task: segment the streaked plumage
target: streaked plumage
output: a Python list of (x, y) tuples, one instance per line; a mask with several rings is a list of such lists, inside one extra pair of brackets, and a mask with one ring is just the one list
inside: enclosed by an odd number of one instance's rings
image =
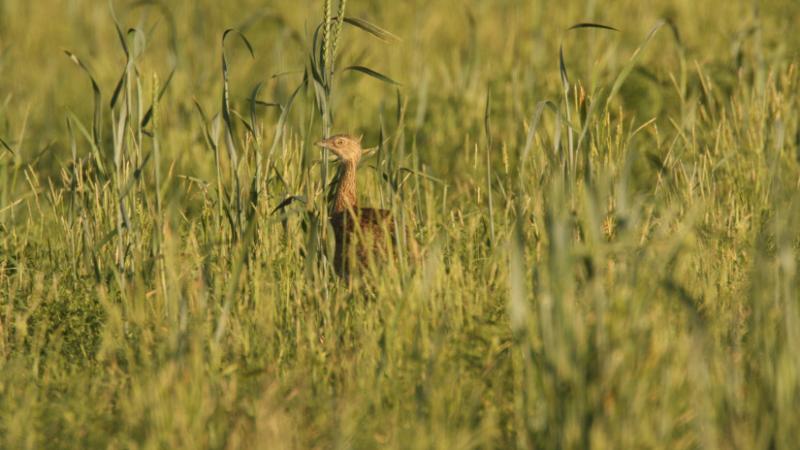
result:
[(348, 279), (353, 271), (363, 266), (372, 259), (379, 261), (387, 252), (387, 243), (394, 242), (394, 226), (391, 213), (387, 210), (357, 207), (356, 182), (357, 166), (362, 154), (361, 139), (345, 135), (336, 135), (318, 142), (317, 145), (329, 149), (337, 156), (340, 165), (334, 197), (331, 201), (330, 218), (336, 241), (334, 260), (334, 268), (340, 277)]

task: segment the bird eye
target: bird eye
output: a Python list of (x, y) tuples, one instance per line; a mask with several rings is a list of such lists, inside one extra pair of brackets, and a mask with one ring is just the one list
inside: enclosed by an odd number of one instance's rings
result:
[(335, 142), (337, 146), (340, 146), (344, 144), (343, 139), (340, 138), (335, 141)]

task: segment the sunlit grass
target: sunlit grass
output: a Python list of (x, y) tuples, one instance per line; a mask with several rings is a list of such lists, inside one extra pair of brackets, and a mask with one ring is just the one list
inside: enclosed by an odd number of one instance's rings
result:
[[(797, 34), (792, 31), (800, 10), (793, 0), (766, 1), (758, 8), (733, 2), (658, 1), (537, 5), (526, 2), (302, 2), (171, 2), (170, 6), (10, 0), (0, 7), (0, 448), (794, 448), (800, 413), (800, 149)], [(360, 202), (391, 210), (423, 250), (418, 262), (391, 261), (369, 271), (349, 289), (333, 275), (325, 196), (334, 171), (314, 141), (333, 132), (363, 133), (365, 145), (376, 149), (359, 168)]]

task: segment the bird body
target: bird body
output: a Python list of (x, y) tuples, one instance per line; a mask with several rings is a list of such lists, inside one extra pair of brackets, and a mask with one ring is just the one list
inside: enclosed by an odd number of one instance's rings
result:
[(382, 209), (364, 208), (357, 207), (347, 211), (332, 213), (330, 218), (335, 238), (334, 269), (339, 276), (346, 279), (350, 277), (351, 272), (359, 266), (365, 265), (372, 258), (385, 256), (386, 250), (386, 243), (394, 240), (392, 229), (392, 217), (390, 212)]
[(357, 166), (363, 152), (361, 148), (361, 139), (345, 135), (335, 135), (316, 144), (330, 150), (337, 156), (340, 165), (334, 195), (330, 207), (330, 219), (335, 239), (334, 269), (339, 276), (348, 280), (353, 271), (365, 265), (371, 260), (377, 261), (386, 256), (389, 244), (395, 242), (393, 218), (391, 212), (383, 209), (357, 207), (356, 178)]

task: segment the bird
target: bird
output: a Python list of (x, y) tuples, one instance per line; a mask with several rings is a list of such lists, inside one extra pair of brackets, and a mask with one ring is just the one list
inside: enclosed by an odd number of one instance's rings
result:
[[(382, 209), (359, 207), (357, 203), (356, 175), (359, 162), (364, 152), (361, 145), (362, 138), (344, 134), (338, 134), (319, 141), (315, 145), (331, 151), (338, 161), (338, 172), (334, 182), (333, 197), (329, 201), (329, 216), (335, 239), (334, 270), (339, 277), (349, 281), (353, 272), (362, 268), (370, 261), (382, 261), (388, 253), (387, 244), (397, 243), (394, 228), (393, 217), (390, 211)], [(416, 245), (413, 239), (408, 239), (410, 251), (416, 255)]]

